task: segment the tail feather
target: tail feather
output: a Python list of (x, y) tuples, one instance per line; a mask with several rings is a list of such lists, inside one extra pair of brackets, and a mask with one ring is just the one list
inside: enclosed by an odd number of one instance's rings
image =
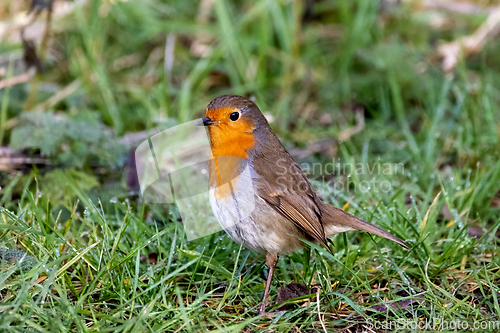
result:
[(385, 238), (394, 241), (407, 249), (411, 249), (404, 241), (384, 230), (370, 223), (364, 221), (342, 210), (330, 205), (324, 204), (322, 208), (324, 213), (322, 219), (327, 238), (329, 236), (328, 231), (333, 230), (345, 229), (345, 231), (350, 230), (359, 230), (368, 232)]

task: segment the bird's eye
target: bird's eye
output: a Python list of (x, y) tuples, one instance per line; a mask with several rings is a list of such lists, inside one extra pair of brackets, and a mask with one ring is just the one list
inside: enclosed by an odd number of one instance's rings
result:
[(231, 121), (235, 121), (239, 119), (240, 113), (238, 112), (233, 112), (232, 114), (231, 112), (230, 119)]

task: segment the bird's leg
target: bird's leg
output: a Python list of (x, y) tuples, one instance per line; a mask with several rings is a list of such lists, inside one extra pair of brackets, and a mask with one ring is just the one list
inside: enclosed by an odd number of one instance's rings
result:
[(278, 256), (274, 254), (267, 252), (266, 257), (266, 264), (269, 268), (269, 271), (265, 288), (264, 295), (261, 306), (260, 307), (259, 314), (264, 314), (267, 303), (268, 303), (267, 300), (269, 296), (269, 292), (272, 281), (275, 268), (278, 261)]

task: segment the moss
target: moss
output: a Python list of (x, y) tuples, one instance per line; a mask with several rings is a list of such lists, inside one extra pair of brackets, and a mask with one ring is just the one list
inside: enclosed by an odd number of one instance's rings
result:
[(23, 272), (27, 272), (35, 266), (37, 262), (36, 258), (23, 251), (19, 250), (11, 249), (0, 249), (0, 266), (2, 270), (6, 270), (11, 268), (12, 266), (17, 265), (20, 267)]

